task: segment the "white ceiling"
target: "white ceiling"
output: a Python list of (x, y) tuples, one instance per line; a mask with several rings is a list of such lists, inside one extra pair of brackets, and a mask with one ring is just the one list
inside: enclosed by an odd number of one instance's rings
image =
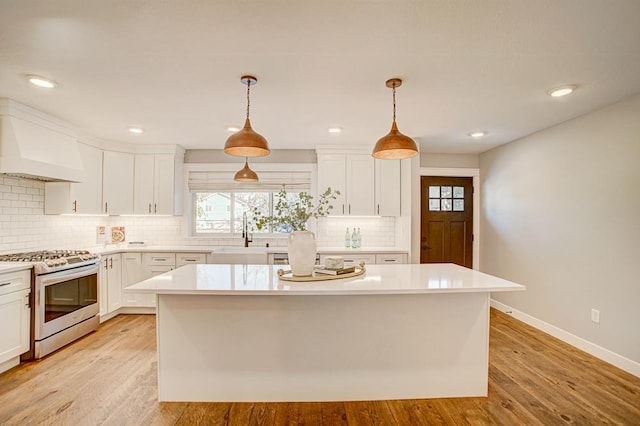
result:
[[(399, 130), (419, 140), (422, 152), (477, 153), (562, 122), (640, 92), (640, 0), (402, 1), (378, 1), (126, 0), (0, 0), (0, 97), (8, 97), (61, 118), (102, 139), (149, 144), (179, 144), (187, 148), (221, 149), (228, 135), (226, 125), (244, 123), (247, 87), (240, 83), (241, 74), (254, 74), (260, 80), (251, 90), (251, 119), (254, 130), (266, 137), (272, 149), (310, 149), (322, 144), (371, 144), (390, 130), (392, 110), (391, 90), (384, 86), (390, 76), (405, 80), (397, 92)], [(60, 83), (55, 90), (47, 90), (28, 85), (25, 74), (40, 74)], [(579, 90), (567, 98), (554, 99), (545, 94), (549, 88), (570, 83), (579, 84)], [(479, 142), (467, 136), (473, 130), (488, 130), (490, 135)], [(139, 125), (147, 131), (138, 137), (127, 133), (128, 126)], [(340, 126), (345, 130), (339, 135), (328, 135), (328, 126)]]

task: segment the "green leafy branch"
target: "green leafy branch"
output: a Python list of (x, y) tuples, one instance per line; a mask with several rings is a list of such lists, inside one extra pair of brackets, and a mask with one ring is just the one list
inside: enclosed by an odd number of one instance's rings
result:
[(285, 231), (298, 231), (307, 229), (307, 223), (309, 219), (323, 217), (327, 216), (333, 207), (330, 203), (331, 200), (335, 200), (340, 193), (338, 190), (334, 191), (329, 186), (318, 198), (318, 203), (314, 205), (312, 196), (305, 192), (298, 193), (296, 198), (287, 198), (287, 193), (284, 188), (275, 196), (277, 200), (274, 206), (274, 210), (275, 214), (270, 216), (265, 215), (256, 208), (253, 209), (253, 220), (258, 230), (262, 230), (263, 227), (270, 225), (275, 229), (284, 228)]

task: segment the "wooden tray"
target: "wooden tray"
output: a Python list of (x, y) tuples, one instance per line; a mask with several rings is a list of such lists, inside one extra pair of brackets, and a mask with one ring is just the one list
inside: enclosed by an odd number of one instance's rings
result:
[(277, 272), (280, 280), (296, 282), (300, 282), (323, 281), (330, 280), (341, 279), (359, 276), (364, 274), (366, 270), (363, 263), (360, 265), (356, 266), (354, 272), (339, 275), (319, 274), (321, 273), (316, 274), (315, 272), (310, 276), (293, 276), (291, 270), (287, 270), (279, 269)]

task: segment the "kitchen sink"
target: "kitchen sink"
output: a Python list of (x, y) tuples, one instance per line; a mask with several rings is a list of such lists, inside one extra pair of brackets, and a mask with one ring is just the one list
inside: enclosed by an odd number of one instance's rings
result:
[(212, 250), (211, 263), (218, 264), (268, 264), (267, 247), (220, 247)]

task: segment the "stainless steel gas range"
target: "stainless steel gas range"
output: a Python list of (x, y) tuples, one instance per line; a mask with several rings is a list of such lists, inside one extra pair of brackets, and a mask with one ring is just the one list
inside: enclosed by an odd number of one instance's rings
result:
[(99, 324), (98, 282), (99, 256), (88, 251), (70, 250), (54, 250), (0, 255), (0, 262), (17, 261), (33, 263), (32, 287), (33, 305), (32, 314), (32, 342), (30, 352), (21, 359), (41, 358), (50, 353), (96, 329)]

